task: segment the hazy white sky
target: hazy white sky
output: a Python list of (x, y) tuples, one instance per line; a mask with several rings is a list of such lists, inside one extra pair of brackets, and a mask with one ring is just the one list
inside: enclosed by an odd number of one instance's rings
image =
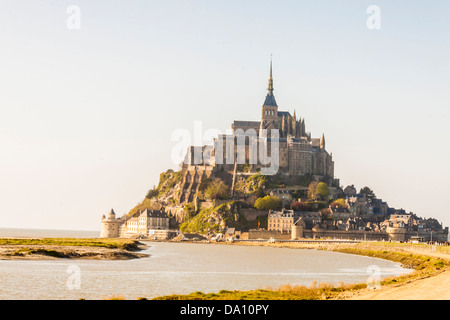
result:
[[(325, 133), (328, 151), (333, 153), (336, 174), (342, 185), (369, 186), (392, 207), (403, 208), (426, 217), (435, 217), (450, 226), (450, 215), (447, 208), (450, 154), (449, 110), (450, 106), (450, 3), (446, 0), (422, 1), (334, 0), (286, 1), (149, 1), (74, 0), (68, 1), (0, 0), (0, 227), (100, 230), (100, 216), (113, 208), (119, 215), (128, 212), (159, 179), (160, 172), (177, 166), (171, 162), (171, 152), (176, 144), (171, 138), (172, 131), (183, 128), (193, 131), (194, 121), (202, 120), (204, 129), (214, 128), (226, 131), (234, 120), (258, 120), (266, 92), (270, 54), (273, 54), (275, 94), (280, 110), (294, 111), (306, 120), (307, 128), (315, 138)], [(381, 11), (381, 30), (371, 30), (366, 26), (368, 5), (378, 5)], [(66, 11), (73, 4), (80, 9), (80, 29), (69, 29), (66, 22), (73, 16)]]

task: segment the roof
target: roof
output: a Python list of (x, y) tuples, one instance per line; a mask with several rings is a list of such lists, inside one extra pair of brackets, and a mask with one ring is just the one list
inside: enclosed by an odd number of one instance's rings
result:
[(293, 191), (289, 190), (280, 189), (276, 189), (270, 192), (273, 193), (278, 193), (289, 194)]
[(304, 220), (300, 217), (299, 217), (294, 224), (296, 226), (306, 226), (306, 224)]
[(147, 216), (148, 217), (168, 218), (167, 214), (163, 211), (161, 210), (151, 210), (147, 209), (140, 214), (146, 214)]
[(286, 111), (278, 111), (278, 117), (287, 116), (292, 117), (290, 113)]
[(267, 141), (270, 142), (287, 142), (287, 139), (285, 138), (277, 138), (267, 137)]
[(304, 138), (290, 138), (290, 141), (296, 143), (302, 143), (306, 142)]
[(266, 96), (265, 101), (263, 105), (266, 106), (277, 106), (277, 104), (274, 96), (273, 93), (268, 93)]
[(233, 127), (251, 127), (258, 128), (259, 130), (260, 125), (260, 121), (245, 121), (235, 120), (233, 123)]

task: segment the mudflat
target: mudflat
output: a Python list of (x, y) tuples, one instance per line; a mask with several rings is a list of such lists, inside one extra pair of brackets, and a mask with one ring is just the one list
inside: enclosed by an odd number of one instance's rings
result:
[(94, 259), (117, 260), (124, 260), (148, 257), (150, 255), (137, 252), (145, 248), (146, 246), (136, 241), (131, 240), (127, 241), (108, 240), (98, 239), (53, 239), (45, 238), (43, 239), (0, 239), (0, 260), (24, 260), (63, 259)]

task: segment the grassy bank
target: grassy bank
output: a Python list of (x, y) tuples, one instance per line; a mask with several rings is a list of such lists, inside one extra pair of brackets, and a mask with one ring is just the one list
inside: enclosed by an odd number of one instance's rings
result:
[[(241, 291), (229, 291), (223, 290), (216, 293), (210, 293), (196, 292), (186, 295), (171, 295), (154, 298), (156, 300), (309, 300), (332, 299), (339, 299), (344, 297), (346, 293), (356, 292), (367, 287), (366, 283), (349, 285), (343, 284), (336, 286), (330, 284), (324, 283), (317, 285), (314, 283), (310, 286), (298, 286), (284, 285), (276, 289)], [(417, 279), (434, 275), (449, 269), (450, 264), (448, 259), (444, 259), (424, 254), (419, 254), (408, 252), (406, 245), (386, 246), (380, 243), (362, 243), (355, 245), (318, 245), (316, 249), (332, 251), (344, 253), (361, 255), (388, 260), (401, 263), (403, 267), (414, 269), (413, 273), (394, 278), (389, 278), (381, 281), (381, 286), (386, 286), (404, 283)], [(302, 246), (297, 244), (273, 244), (273, 246), (289, 248), (302, 248)]]
[(137, 253), (135, 252), (141, 249), (139, 241), (128, 239), (90, 239), (68, 238), (46, 238), (34, 239), (2, 238), (0, 241), (0, 259), (35, 259), (63, 258), (76, 259), (109, 259), (107, 260), (130, 259), (148, 257), (148, 254)]
[(130, 251), (134, 251), (139, 249), (139, 242), (134, 240), (126, 239), (89, 239), (67, 238), (45, 238), (33, 239), (11, 238), (0, 238), (0, 246), (5, 245), (10, 245), (43, 246), (68, 246), (97, 247), (101, 247), (113, 249), (121, 249)]

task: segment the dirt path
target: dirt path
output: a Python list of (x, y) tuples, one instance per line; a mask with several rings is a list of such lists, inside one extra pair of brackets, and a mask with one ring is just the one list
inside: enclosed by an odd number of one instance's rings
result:
[(348, 298), (350, 300), (450, 300), (450, 271), (445, 271), (435, 276), (431, 276), (427, 278), (414, 280), (398, 286), (393, 286), (393, 285), (376, 290), (369, 291), (368, 289), (363, 290), (359, 293), (353, 295)]

